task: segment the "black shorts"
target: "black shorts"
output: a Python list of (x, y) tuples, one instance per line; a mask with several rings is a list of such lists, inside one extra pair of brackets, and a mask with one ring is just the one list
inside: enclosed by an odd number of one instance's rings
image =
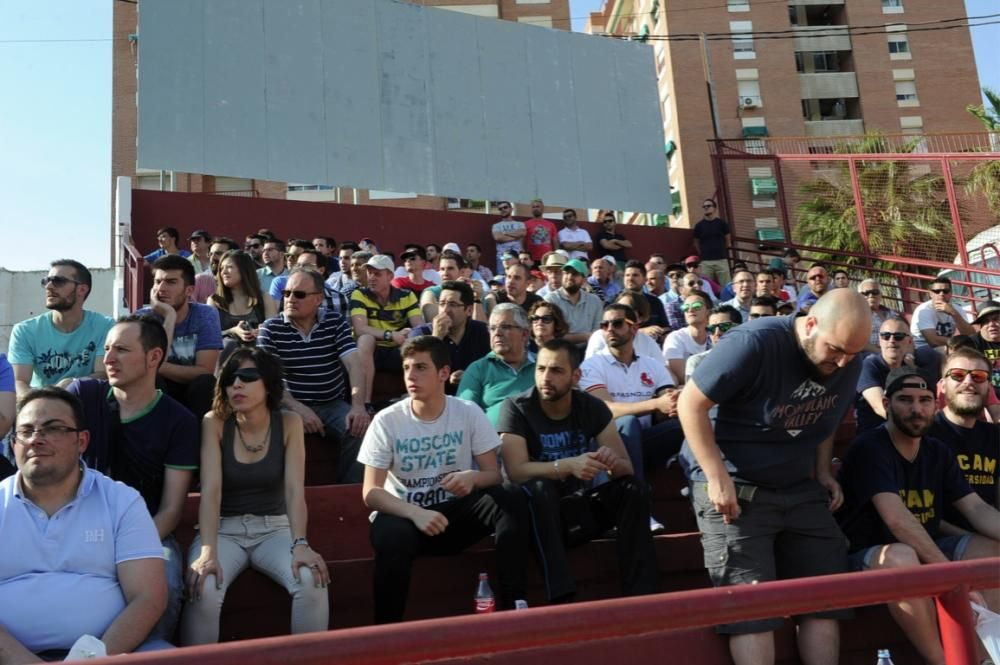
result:
[(374, 363), (376, 370), (386, 372), (397, 374), (402, 374), (402, 361), (400, 347), (388, 347), (376, 346), (374, 353)]
[[(705, 564), (713, 584), (718, 587), (847, 572), (847, 542), (828, 508), (828, 492), (814, 480), (806, 480), (791, 487), (778, 490), (756, 487), (751, 500), (740, 499), (741, 517), (726, 525), (707, 497), (707, 484), (701, 481), (692, 483), (692, 499), (702, 537)], [(747, 634), (773, 631), (782, 625), (784, 619), (777, 617), (716, 626), (717, 632), (728, 634)], [(837, 619), (851, 618), (851, 610), (836, 610), (803, 615), (815, 618)]]

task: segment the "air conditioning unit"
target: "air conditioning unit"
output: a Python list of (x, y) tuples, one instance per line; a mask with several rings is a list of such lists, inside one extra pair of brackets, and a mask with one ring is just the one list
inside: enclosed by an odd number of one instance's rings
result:
[(740, 105), (742, 109), (751, 109), (756, 108), (757, 104), (756, 100), (752, 97), (744, 97), (741, 101), (741, 105)]

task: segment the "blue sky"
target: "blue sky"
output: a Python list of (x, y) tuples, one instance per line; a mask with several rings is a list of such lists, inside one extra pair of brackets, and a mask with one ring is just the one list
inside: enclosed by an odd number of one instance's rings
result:
[[(0, 247), (0, 266), (14, 270), (41, 269), (53, 258), (72, 257), (94, 267), (108, 266), (111, 205), (110, 163), (111, 143), (111, 32), (113, 0), (0, 0), (0, 90), (4, 91), (0, 112), (0, 227), (5, 235)], [(1000, 24), (972, 29), (981, 83), (1000, 91)], [(570, 0), (575, 29), (580, 29), (588, 13), (600, 7), (602, 0)], [(969, 16), (997, 13), (999, 6), (995, 0), (965, 0)]]

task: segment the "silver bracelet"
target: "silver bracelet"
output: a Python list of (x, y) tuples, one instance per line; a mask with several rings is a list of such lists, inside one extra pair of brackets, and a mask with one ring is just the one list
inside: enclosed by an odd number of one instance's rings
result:
[(295, 546), (303, 545), (308, 548), (309, 544), (306, 538), (302, 537), (293, 540), (290, 550), (293, 554)]

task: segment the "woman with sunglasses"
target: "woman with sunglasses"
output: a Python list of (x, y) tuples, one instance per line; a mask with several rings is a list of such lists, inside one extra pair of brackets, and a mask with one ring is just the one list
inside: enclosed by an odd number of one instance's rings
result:
[(528, 345), (529, 349), (532, 353), (537, 353), (538, 349), (547, 341), (565, 336), (569, 330), (565, 317), (559, 307), (542, 300), (533, 304), (529, 310), (530, 337)]
[(227, 588), (249, 564), (283, 586), (292, 597), (291, 630), (293, 634), (327, 630), (329, 613), (327, 589), (330, 579), (323, 557), (311, 549), (306, 538), (307, 512), (304, 496), (304, 468), (305, 458), (302, 421), (297, 414), (279, 410), (283, 392), (281, 361), (261, 348), (239, 348), (224, 363), (218, 379), (212, 411), (205, 416), (202, 429), (199, 529), (189, 552), (188, 599), (181, 622), (181, 643), (187, 645), (218, 642), (220, 613)]
[(685, 365), (685, 383), (690, 379), (696, 368), (718, 344), (722, 337), (733, 328), (741, 324), (742, 320), (742, 315), (736, 308), (730, 305), (717, 305), (710, 313), (706, 329), (711, 342), (711, 347), (707, 350), (693, 355), (688, 358)]
[(222, 354), (223, 361), (236, 345), (251, 345), (255, 343), (258, 328), (261, 322), (277, 314), (277, 305), (270, 296), (262, 292), (255, 264), (250, 254), (239, 250), (230, 250), (220, 259), (216, 291), (207, 302), (218, 310), (221, 328), (227, 345)]
[(685, 298), (680, 308), (685, 320), (685, 327), (669, 333), (664, 342), (662, 352), (667, 367), (675, 379), (678, 385), (682, 384), (685, 376), (685, 365), (688, 358), (711, 348), (712, 344), (707, 331), (711, 302), (710, 296), (705, 291), (693, 290)]

